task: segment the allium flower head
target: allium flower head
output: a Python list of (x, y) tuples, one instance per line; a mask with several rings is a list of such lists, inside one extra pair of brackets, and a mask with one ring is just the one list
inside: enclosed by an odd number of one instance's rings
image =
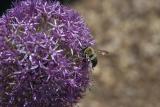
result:
[(59, 4), (59, 2), (48, 2), (44, 0), (25, 0), (18, 3), (4, 15), (0, 19), (0, 107), (71, 107), (79, 101), (89, 84), (89, 80), (90, 64), (87, 60), (83, 55), (82, 49), (86, 47), (91, 46), (95, 43), (87, 27), (84, 23), (83, 18), (75, 11), (69, 8)]

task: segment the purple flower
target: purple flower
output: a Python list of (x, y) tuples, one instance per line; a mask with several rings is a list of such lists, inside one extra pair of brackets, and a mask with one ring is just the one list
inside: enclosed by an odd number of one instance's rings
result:
[(90, 34), (89, 30), (85, 24), (82, 17), (75, 11), (69, 8), (59, 4), (59, 2), (48, 2), (44, 0), (26, 0), (18, 3), (4, 15), (0, 19), (0, 106), (3, 107), (71, 107), (76, 104), (83, 95), (85, 91), (89, 85), (90, 79), (89, 75), (91, 70), (90, 63), (84, 56), (82, 50), (86, 47), (94, 45), (94, 41)]

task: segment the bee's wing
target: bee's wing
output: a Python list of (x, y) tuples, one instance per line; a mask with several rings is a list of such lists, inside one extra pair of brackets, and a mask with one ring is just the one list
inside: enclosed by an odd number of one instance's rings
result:
[(101, 55), (105, 56), (109, 55), (109, 52), (105, 50), (103, 50), (97, 49), (96, 52)]

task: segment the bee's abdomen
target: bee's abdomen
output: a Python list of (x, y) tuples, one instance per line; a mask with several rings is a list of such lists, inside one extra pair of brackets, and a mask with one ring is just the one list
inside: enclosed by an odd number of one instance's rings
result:
[(95, 67), (97, 65), (98, 61), (96, 55), (90, 55), (89, 57), (92, 64), (92, 67)]

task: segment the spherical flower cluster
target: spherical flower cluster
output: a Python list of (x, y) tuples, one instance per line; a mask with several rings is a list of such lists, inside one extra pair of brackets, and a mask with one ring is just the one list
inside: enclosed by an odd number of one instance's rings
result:
[(89, 30), (85, 24), (82, 17), (75, 11), (65, 6), (59, 4), (59, 2), (48, 2), (44, 0), (25, 0), (15, 4), (13, 8), (8, 10), (7, 13), (0, 18), (0, 107), (73, 107), (74, 103), (75, 105), (83, 95), (89, 84), (90, 76), (90, 69), (91, 71), (90, 63), (84, 56), (82, 50), (86, 47), (94, 45), (94, 41), (90, 34)]

